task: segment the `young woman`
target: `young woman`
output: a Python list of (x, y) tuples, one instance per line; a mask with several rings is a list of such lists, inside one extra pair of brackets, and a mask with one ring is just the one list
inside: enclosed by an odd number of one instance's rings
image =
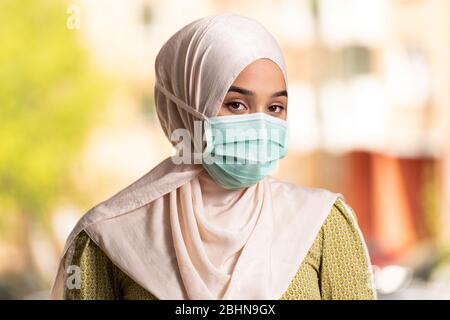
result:
[(52, 292), (52, 298), (79, 299), (376, 299), (369, 256), (354, 213), (345, 203), (341, 195), (322, 189), (305, 188), (277, 180), (269, 175), (278, 161), (287, 154), (288, 81), (283, 54), (273, 37), (258, 21), (229, 12), (195, 20), (178, 31), (164, 44), (156, 59), (155, 105), (160, 122), (166, 135), (177, 148), (182, 147), (179, 157), (169, 157), (141, 178), (109, 199), (95, 206), (82, 217), (68, 238)]

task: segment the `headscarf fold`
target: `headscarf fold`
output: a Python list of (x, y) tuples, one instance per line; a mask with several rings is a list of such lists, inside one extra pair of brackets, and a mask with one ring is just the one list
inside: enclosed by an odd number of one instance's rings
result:
[[(115, 265), (141, 286), (160, 299), (279, 299), (288, 287), (314, 240), (338, 195), (323, 189), (303, 188), (268, 176), (252, 186), (235, 190), (228, 190), (217, 185), (200, 164), (175, 164), (172, 157), (168, 157), (142, 177), (110, 198), (94, 206), (80, 219), (67, 239), (51, 295), (53, 299), (63, 298), (66, 271), (64, 261), (70, 261), (73, 241), (81, 231), (85, 231)], [(224, 13), (198, 19), (181, 28), (163, 45), (155, 61), (155, 102), (157, 114), (166, 136), (170, 139), (175, 129), (183, 128), (194, 134), (194, 122), (217, 115), (227, 91), (234, 80), (246, 66), (257, 59), (266, 58), (274, 61), (283, 73), (287, 87), (287, 73), (282, 52), (272, 35), (258, 22), (250, 18), (231, 13)]]

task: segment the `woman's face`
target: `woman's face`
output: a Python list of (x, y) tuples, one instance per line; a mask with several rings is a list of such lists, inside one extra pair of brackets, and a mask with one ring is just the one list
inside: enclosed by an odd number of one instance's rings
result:
[(278, 65), (269, 59), (264, 58), (256, 60), (243, 69), (230, 87), (225, 97), (222, 105), (217, 116), (235, 115), (262, 112), (272, 116), (286, 120), (287, 114), (287, 92), (283, 74)]

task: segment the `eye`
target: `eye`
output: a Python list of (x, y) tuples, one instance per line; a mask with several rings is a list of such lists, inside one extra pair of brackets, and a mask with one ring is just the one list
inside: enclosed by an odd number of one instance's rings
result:
[(230, 111), (235, 112), (242, 112), (246, 110), (246, 109), (245, 105), (240, 102), (234, 101), (232, 102), (226, 104), (226, 105)]
[(283, 111), (284, 109), (284, 107), (279, 105), (271, 105), (269, 108), (269, 110), (270, 112), (279, 113)]

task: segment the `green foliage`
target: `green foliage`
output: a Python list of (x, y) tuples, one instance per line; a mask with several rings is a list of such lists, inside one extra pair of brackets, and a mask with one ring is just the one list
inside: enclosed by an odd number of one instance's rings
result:
[(8, 209), (21, 211), (39, 218), (48, 210), (53, 200), (67, 192), (69, 163), (79, 150), (100, 106), (106, 91), (102, 82), (90, 67), (86, 55), (77, 41), (78, 30), (69, 30), (66, 26), (67, 17), (67, 5), (64, 1), (46, 0), (20, 1), (12, 0), (1, 0), (0, 5), (0, 225), (5, 222)]

